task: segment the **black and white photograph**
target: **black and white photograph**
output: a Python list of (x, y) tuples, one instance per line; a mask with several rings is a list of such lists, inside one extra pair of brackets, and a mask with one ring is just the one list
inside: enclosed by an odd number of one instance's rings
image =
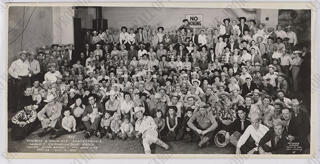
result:
[(312, 14), (310, 9), (293, 8), (247, 7), (235, 2), (230, 5), (216, 7), (208, 3), (201, 7), (170, 5), (155, 2), (150, 6), (122, 4), (124, 6), (79, 4), (60, 6), (48, 5), (44, 6), (21, 5), (8, 7), (7, 108), (7, 153), (68, 154), (82, 153), (93, 154), (167, 154), (266, 155), (310, 155), (312, 151), (312, 110), (311, 78), (312, 38)]

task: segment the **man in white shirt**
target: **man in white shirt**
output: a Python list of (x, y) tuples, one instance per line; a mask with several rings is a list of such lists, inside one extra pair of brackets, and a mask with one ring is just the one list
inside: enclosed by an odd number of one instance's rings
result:
[(289, 41), (288, 41), (291, 47), (289, 48), (293, 49), (293, 48), (297, 43), (298, 42), (296, 34), (293, 30), (292, 32), (291, 26), (288, 26), (287, 28), (288, 32), (287, 30), (287, 36), (289, 39)]
[(270, 65), (268, 66), (269, 70), (269, 74), (268, 72), (264, 77), (266, 79), (270, 79), (270, 82), (269, 83), (274, 87), (276, 87), (276, 80), (278, 76), (276, 71), (275, 73), (276, 67), (274, 65)]
[(43, 81), (44, 85), (46, 83), (52, 84), (50, 83), (55, 83), (57, 80), (62, 78), (62, 76), (60, 72), (58, 71), (56, 71), (56, 70), (55, 66), (56, 67), (55, 63), (51, 63), (49, 66), (49, 72), (46, 73), (44, 77), (44, 83)]
[(145, 49), (145, 45), (144, 44), (140, 44), (140, 49), (138, 51), (138, 59), (139, 61), (142, 56), (143, 55), (148, 53)]
[[(21, 100), (20, 97), (23, 96), (24, 91), (26, 86), (28, 86), (31, 84), (30, 79), (31, 76), (30, 71), (30, 64), (28, 60), (27, 59), (27, 52), (25, 51), (21, 51), (19, 54), (19, 59), (16, 60), (12, 62), (9, 68), (8, 72), (10, 76), (14, 79), (13, 82), (15, 91), (12, 96), (15, 100)], [(18, 103), (15, 101), (11, 101), (14, 102), (14, 103), (13, 107), (15, 108), (19, 103), (18, 101)]]
[(262, 124), (261, 123), (261, 119), (258, 113), (254, 113), (251, 115), (250, 122), (251, 120), (251, 125), (249, 125), (243, 134), (240, 138), (237, 144), (236, 153), (237, 154), (252, 154), (258, 151), (259, 150), (258, 146), (261, 139), (264, 135), (268, 132), (269, 128)]
[(205, 46), (207, 43), (207, 39), (203, 29), (200, 31), (200, 33), (198, 37), (198, 42), (200, 45), (200, 47)]

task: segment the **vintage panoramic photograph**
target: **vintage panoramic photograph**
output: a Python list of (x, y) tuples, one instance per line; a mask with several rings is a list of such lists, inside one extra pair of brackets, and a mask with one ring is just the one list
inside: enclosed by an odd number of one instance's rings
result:
[(311, 137), (311, 9), (252, 8), (228, 6), (224, 8), (206, 7), (168, 7), (159, 5), (155, 7), (119, 6), (25, 6), (21, 5), (8, 7), (8, 93), (7, 97), (8, 153), (54, 153), (124, 154), (246, 154), (267, 155), (280, 154), (285, 155), (300, 154), (309, 155), (312, 143)]

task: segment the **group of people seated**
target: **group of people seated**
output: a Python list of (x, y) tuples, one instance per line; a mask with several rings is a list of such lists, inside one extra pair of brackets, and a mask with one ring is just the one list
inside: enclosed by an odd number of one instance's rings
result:
[(200, 148), (215, 145), (222, 148), (230, 143), (236, 147), (235, 153), (263, 154), (268, 153), (282, 154), (293, 153), (304, 153), (309, 147), (310, 124), (308, 111), (297, 96), (299, 92), (300, 66), (304, 67), (304, 60), (309, 54), (306, 47), (299, 49), (296, 35), (289, 26), (284, 29), (279, 24), (276, 29), (263, 24), (256, 24), (255, 20), (247, 21), (245, 17), (241, 17), (237, 20), (223, 19), (224, 23), (208, 29), (195, 29), (190, 26), (188, 20), (183, 20), (183, 24), (175, 30), (167, 31), (162, 26), (154, 30), (148, 25), (127, 31), (127, 27), (121, 27), (121, 32), (116, 35), (107, 29), (103, 32), (86, 33), (82, 50), (75, 51), (72, 45), (57, 45), (40, 47), (34, 52), (20, 51), (18, 59), (12, 62), (9, 68), (10, 84), (15, 91), (9, 89), (9, 112), (16, 113), (11, 120), (11, 139), (22, 140), (40, 127), (39, 137), (50, 135), (51, 140), (66, 134), (83, 131), (84, 137), (87, 139), (93, 136), (112, 139), (141, 139), (145, 153), (151, 153), (150, 145), (155, 143), (165, 149), (169, 149), (167, 142), (178, 141), (189, 143), (196, 142)]

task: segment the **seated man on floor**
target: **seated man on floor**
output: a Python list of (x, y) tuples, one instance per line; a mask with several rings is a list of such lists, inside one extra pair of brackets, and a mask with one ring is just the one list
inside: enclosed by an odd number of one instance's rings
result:
[(258, 151), (259, 143), (261, 139), (267, 132), (269, 130), (268, 127), (267, 127), (261, 123), (261, 117), (259, 114), (259, 113), (254, 112), (253, 114), (252, 112), (250, 119), (251, 123), (240, 138), (237, 144), (236, 153), (237, 154), (251, 154), (258, 153)]
[(198, 145), (200, 148), (204, 146), (205, 144), (209, 144), (209, 140), (212, 138), (214, 131), (217, 127), (218, 125), (214, 116), (209, 112), (208, 111), (209, 105), (202, 105), (199, 110), (194, 112), (193, 116), (190, 118), (187, 124), (194, 132), (199, 139), (200, 137), (200, 143), (199, 141)]
[(40, 120), (42, 128), (42, 132), (41, 132), (37, 135), (40, 137), (42, 137), (50, 133), (53, 133), (55, 129), (57, 123), (61, 115), (62, 108), (62, 104), (60, 102), (56, 101), (56, 96), (53, 94), (48, 94), (46, 100), (43, 101), (47, 103), (40, 112), (39, 110), (38, 116), (39, 121)]
[[(273, 122), (273, 126), (262, 138), (259, 143), (259, 153), (262, 154), (286, 154), (288, 153), (286, 149), (288, 145), (287, 134), (288, 133), (284, 130), (285, 128), (285, 123), (280, 119), (274, 119)], [(268, 144), (270, 140), (271, 144)]]
[(33, 109), (33, 101), (31, 100), (25, 102), (24, 107), (22, 110), (15, 114), (15, 115), (11, 120), (13, 124), (12, 130), (11, 133), (11, 138), (14, 140), (22, 140), (35, 130), (35, 122), (37, 117), (37, 113), (35, 109)]
[(157, 126), (154, 120), (151, 116), (146, 116), (144, 115), (145, 109), (144, 107), (135, 107), (134, 110), (135, 117), (137, 118), (135, 125), (136, 137), (139, 138), (141, 137), (142, 138), (142, 142), (144, 149), (145, 154), (151, 154), (151, 152), (150, 145), (154, 143), (162, 147), (167, 150), (169, 149), (169, 146), (161, 140), (159, 139), (157, 130)]
[(88, 96), (89, 105), (87, 105), (82, 117), (82, 120), (85, 126), (86, 131), (85, 134), (85, 138), (90, 138), (93, 134), (100, 135), (98, 131), (98, 127), (100, 123), (101, 117), (101, 116), (104, 112), (103, 107), (101, 103), (96, 102), (96, 95), (92, 94)]

